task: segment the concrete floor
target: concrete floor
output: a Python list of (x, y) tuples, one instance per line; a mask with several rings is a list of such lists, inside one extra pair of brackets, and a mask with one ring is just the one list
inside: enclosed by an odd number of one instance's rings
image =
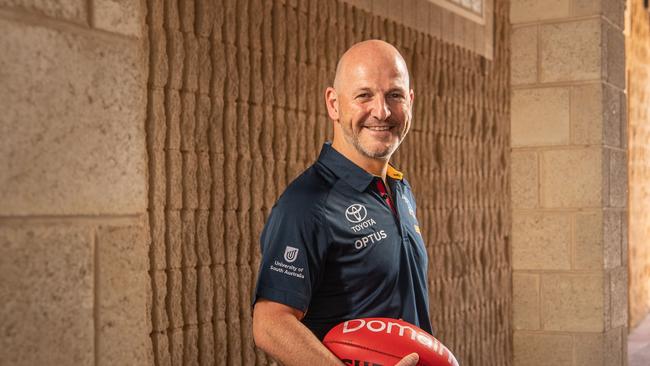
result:
[(648, 315), (632, 332), (628, 337), (628, 356), (629, 362), (628, 366), (646, 366), (650, 365), (650, 315)]

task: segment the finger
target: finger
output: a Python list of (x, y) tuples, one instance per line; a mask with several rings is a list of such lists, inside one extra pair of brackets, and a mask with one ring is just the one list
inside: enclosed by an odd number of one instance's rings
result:
[(419, 355), (416, 353), (411, 353), (398, 362), (395, 366), (414, 366), (418, 363), (419, 359)]

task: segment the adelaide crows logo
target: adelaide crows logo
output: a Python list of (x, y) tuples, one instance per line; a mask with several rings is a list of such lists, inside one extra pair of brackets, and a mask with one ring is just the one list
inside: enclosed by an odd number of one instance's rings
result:
[(351, 205), (346, 209), (345, 213), (347, 220), (353, 223), (358, 223), (362, 221), (367, 217), (367, 211), (364, 205), (356, 203)]

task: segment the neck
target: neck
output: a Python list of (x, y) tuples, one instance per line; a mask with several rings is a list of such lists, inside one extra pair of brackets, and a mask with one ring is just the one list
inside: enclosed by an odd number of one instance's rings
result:
[(386, 181), (386, 175), (389, 159), (374, 159), (366, 156), (357, 151), (354, 147), (344, 143), (337, 139), (333, 140), (332, 147), (355, 164), (370, 174), (381, 177), (384, 182)]

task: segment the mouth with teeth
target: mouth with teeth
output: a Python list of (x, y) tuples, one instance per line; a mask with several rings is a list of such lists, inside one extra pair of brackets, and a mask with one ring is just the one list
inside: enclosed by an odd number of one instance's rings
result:
[(362, 127), (373, 131), (387, 131), (391, 130), (394, 126), (364, 126)]
[(384, 159), (388, 157), (392, 154), (399, 144), (402, 125), (399, 123), (394, 123), (384, 124), (389, 121), (378, 121), (385, 123), (379, 125), (367, 123), (369, 124), (360, 123), (352, 129), (351, 125), (349, 130), (344, 129), (344, 138), (359, 151), (363, 155), (375, 159), (379, 158)]

